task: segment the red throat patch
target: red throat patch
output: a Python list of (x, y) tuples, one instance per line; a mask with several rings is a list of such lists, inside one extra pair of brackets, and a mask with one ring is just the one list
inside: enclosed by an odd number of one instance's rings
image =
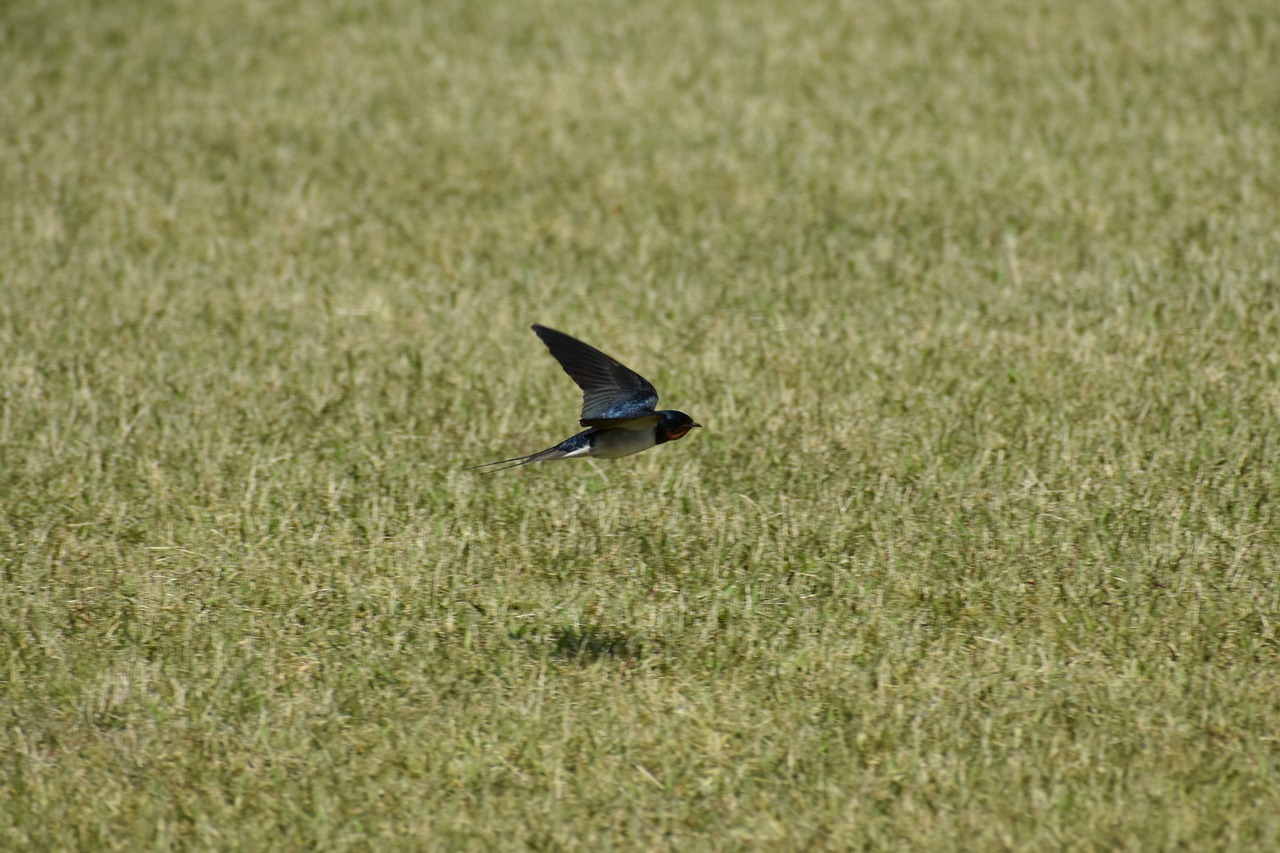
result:
[(688, 426), (676, 428), (668, 431), (667, 435), (668, 441), (675, 441), (685, 436), (692, 428)]

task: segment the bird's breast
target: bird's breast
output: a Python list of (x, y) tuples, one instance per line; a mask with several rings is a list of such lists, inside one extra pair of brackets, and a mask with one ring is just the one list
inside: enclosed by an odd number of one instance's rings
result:
[(656, 443), (654, 432), (652, 428), (637, 430), (622, 428), (602, 429), (593, 436), (591, 456), (602, 458), (616, 458), (631, 455), (652, 448)]

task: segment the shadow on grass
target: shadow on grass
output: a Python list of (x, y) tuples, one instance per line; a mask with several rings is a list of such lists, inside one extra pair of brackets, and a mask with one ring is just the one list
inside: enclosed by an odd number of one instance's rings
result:
[(654, 654), (656, 649), (653, 643), (631, 635), (589, 626), (578, 628), (554, 628), (547, 632), (527, 630), (515, 632), (512, 637), (533, 646), (548, 648), (552, 657), (564, 661), (582, 663), (609, 661), (635, 662)]

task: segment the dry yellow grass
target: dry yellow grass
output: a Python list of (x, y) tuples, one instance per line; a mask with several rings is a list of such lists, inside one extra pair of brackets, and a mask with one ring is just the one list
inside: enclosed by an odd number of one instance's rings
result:
[[(1277, 474), (1280, 470), (1280, 70), (1280, 26), (1268, 11), (1224, 2), (820, 4), (242, 3), (7, 4), (0, 18), (0, 501), (0, 846), (16, 849), (277, 848), (666, 849), (1271, 849), (1280, 845)], [(560, 463), (478, 478), (463, 466), (541, 448), (572, 432), (579, 395), (527, 328), (547, 322), (617, 355), (707, 427), (685, 441), (612, 464)]]

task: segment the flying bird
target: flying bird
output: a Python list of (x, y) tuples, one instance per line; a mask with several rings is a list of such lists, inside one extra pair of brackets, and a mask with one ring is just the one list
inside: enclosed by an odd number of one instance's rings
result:
[(550, 448), (530, 455), (474, 466), (468, 470), (491, 467), (490, 473), (535, 462), (576, 457), (617, 458), (642, 452), (657, 445), (683, 438), (690, 430), (701, 426), (685, 413), (672, 410), (657, 411), (658, 393), (649, 381), (606, 354), (568, 335), (542, 325), (532, 325), (533, 329), (565, 371), (584, 392), (580, 425), (588, 428)]

